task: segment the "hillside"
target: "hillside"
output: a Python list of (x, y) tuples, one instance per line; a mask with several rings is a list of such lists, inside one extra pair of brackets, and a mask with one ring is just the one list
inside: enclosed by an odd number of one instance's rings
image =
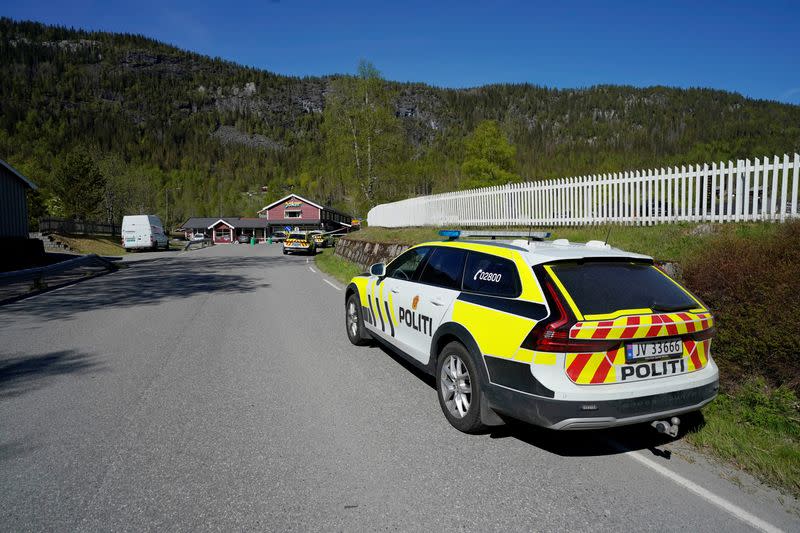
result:
[[(173, 222), (191, 215), (214, 215), (218, 212), (252, 214), (255, 208), (292, 190), (361, 214), (367, 209), (348, 184), (331, 176), (324, 157), (323, 112), (333, 78), (289, 77), (195, 54), (137, 35), (81, 31), (2, 18), (0, 22), (0, 155), (44, 186), (40, 210), (47, 204), (51, 175), (61, 159), (76, 146), (88, 149), (110, 182), (105, 216), (118, 219), (126, 209), (164, 213), (167, 194)], [(404, 133), (402, 155), (386, 172), (386, 184), (376, 195), (379, 201), (459, 187), (464, 139), (482, 119), (495, 119), (516, 148), (516, 174), (527, 179), (790, 152), (800, 150), (800, 107), (750, 99), (737, 94), (707, 89), (640, 88), (612, 86), (559, 90), (529, 85), (496, 85), (460, 90), (387, 82), (382, 84)]]

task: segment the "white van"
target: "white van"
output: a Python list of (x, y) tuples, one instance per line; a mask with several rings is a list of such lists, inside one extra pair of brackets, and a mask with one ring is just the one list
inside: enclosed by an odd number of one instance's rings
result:
[(164, 232), (163, 225), (159, 217), (155, 215), (129, 215), (123, 217), (122, 228), (122, 245), (126, 252), (135, 249), (147, 249), (158, 250), (159, 248), (168, 249), (169, 245), (168, 238)]

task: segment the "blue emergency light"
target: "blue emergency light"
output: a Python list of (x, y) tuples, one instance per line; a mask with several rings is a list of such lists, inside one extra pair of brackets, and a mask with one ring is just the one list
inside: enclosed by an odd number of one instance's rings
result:
[(481, 230), (440, 230), (438, 235), (445, 237), (449, 240), (455, 240), (461, 238), (481, 238), (494, 240), (500, 238), (509, 238), (526, 239), (529, 241), (541, 241), (550, 238), (551, 232), (546, 232), (494, 230), (483, 231)]
[(461, 234), (461, 230), (440, 230), (439, 235), (443, 237), (447, 237), (450, 240), (458, 239)]

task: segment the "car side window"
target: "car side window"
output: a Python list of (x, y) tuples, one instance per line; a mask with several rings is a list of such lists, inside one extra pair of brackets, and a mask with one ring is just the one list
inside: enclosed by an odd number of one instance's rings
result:
[(467, 252), (459, 249), (442, 247), (435, 247), (428, 260), (419, 280), (420, 282), (452, 289), (456, 290), (460, 290), (465, 260)]
[(463, 289), (466, 291), (504, 297), (519, 297), (521, 286), (516, 266), (512, 261), (487, 254), (476, 252), (470, 252), (467, 260), (463, 284)]
[(409, 250), (399, 256), (388, 265), (386, 271), (386, 277), (394, 278), (409, 281), (414, 280), (416, 274), (429, 250), (429, 247), (422, 247)]

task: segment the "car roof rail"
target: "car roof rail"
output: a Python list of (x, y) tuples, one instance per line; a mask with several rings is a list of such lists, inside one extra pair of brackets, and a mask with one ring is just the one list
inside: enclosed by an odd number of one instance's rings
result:
[(537, 241), (543, 241), (551, 236), (550, 232), (513, 231), (502, 230), (440, 230), (439, 235), (445, 237), (452, 241), (463, 238), (482, 238), (494, 240), (501, 238), (519, 238)]

